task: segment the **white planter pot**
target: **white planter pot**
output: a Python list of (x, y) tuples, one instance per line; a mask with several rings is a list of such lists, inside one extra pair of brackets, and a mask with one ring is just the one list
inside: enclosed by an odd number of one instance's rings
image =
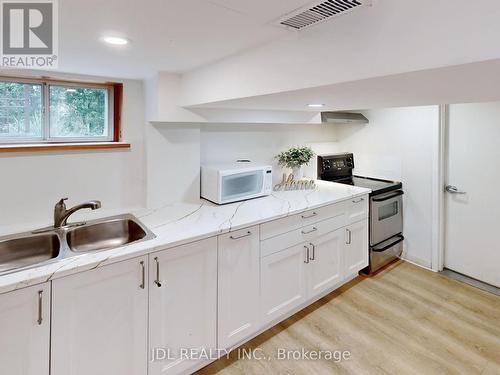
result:
[(301, 167), (293, 168), (292, 171), (294, 178), (294, 180), (300, 180), (302, 179), (304, 174), (304, 170), (303, 166), (299, 166)]

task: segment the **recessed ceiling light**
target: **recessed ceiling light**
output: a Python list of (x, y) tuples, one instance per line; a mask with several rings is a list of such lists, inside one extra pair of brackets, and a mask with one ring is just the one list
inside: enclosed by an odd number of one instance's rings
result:
[(103, 37), (102, 40), (106, 43), (114, 45), (125, 45), (129, 43), (129, 42), (126, 38), (120, 37), (110, 36), (106, 36), (108, 37)]
[(325, 104), (317, 104), (311, 103), (313, 104), (308, 104), (308, 107), (313, 108), (320, 108), (325, 106)]

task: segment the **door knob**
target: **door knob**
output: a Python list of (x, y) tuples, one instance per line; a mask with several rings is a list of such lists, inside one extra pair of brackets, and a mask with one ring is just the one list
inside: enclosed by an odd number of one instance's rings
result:
[(466, 192), (464, 191), (459, 191), (457, 187), (452, 185), (446, 185), (445, 190), (447, 192), (453, 194), (466, 194)]

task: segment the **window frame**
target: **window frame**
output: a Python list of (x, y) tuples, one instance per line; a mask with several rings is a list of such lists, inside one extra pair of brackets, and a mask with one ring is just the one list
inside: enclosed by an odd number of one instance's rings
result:
[[(119, 84), (109, 83), (99, 83), (80, 81), (52, 79), (50, 78), (35, 78), (0, 76), (0, 82), (11, 82), (15, 83), (41, 85), (42, 137), (10, 137), (0, 138), (0, 146), (19, 145), (34, 145), (39, 144), (43, 145), (72, 144), (100, 143), (120, 142), (120, 118), (119, 114), (115, 115), (115, 110), (121, 108), (121, 99), (114, 94)], [(98, 88), (107, 90), (106, 101), (107, 135), (100, 137), (50, 137), (50, 105), (49, 101), (51, 84), (53, 86), (65, 86), (69, 88)]]

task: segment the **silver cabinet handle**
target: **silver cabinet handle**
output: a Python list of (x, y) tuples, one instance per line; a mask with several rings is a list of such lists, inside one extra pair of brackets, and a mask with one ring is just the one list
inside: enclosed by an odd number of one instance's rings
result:
[(141, 289), (145, 289), (145, 266), (144, 261), (142, 261), (140, 262), (141, 268), (141, 282), (140, 287)]
[(346, 240), (346, 244), (351, 244), (352, 238), (352, 234), (351, 230), (347, 229), (346, 228), (346, 232), (348, 236), (348, 239)]
[(310, 251), (309, 247), (304, 245), (304, 247), (306, 251), (304, 263), (308, 264), (309, 263), (310, 263), (309, 251)]
[(301, 215), (302, 219), (306, 219), (311, 218), (318, 215), (317, 214), (316, 212), (312, 212), (311, 214), (307, 216), (303, 215)]
[(359, 203), (365, 200), (363, 199), (365, 198), (361, 198), (358, 200), (352, 200), (352, 203)]
[(452, 185), (448, 185), (445, 187), (445, 191), (452, 194), (466, 194), (466, 192), (464, 191), (459, 191), (457, 187)]
[(301, 233), (305, 235), (306, 234), (312, 233), (318, 230), (316, 229), (318, 228), (314, 227), (310, 230), (308, 231), (301, 231)]
[(43, 321), (42, 313), (43, 295), (43, 290), (39, 290), (41, 291), (38, 291), (38, 317), (37, 321), (38, 325), (41, 325)]
[(314, 261), (315, 259), (315, 245), (312, 243), (308, 244), (311, 246), (312, 250), (312, 255), (309, 259), (309, 260)]
[(247, 231), (247, 233), (243, 235), (239, 236), (232, 236), (231, 234), (230, 239), (235, 240), (236, 240), (250, 236), (252, 233), (249, 231)]
[(156, 263), (156, 280), (153, 282), (159, 287), (163, 286), (162, 285), (160, 281), (160, 265), (158, 259), (158, 257), (155, 257), (154, 259)]

